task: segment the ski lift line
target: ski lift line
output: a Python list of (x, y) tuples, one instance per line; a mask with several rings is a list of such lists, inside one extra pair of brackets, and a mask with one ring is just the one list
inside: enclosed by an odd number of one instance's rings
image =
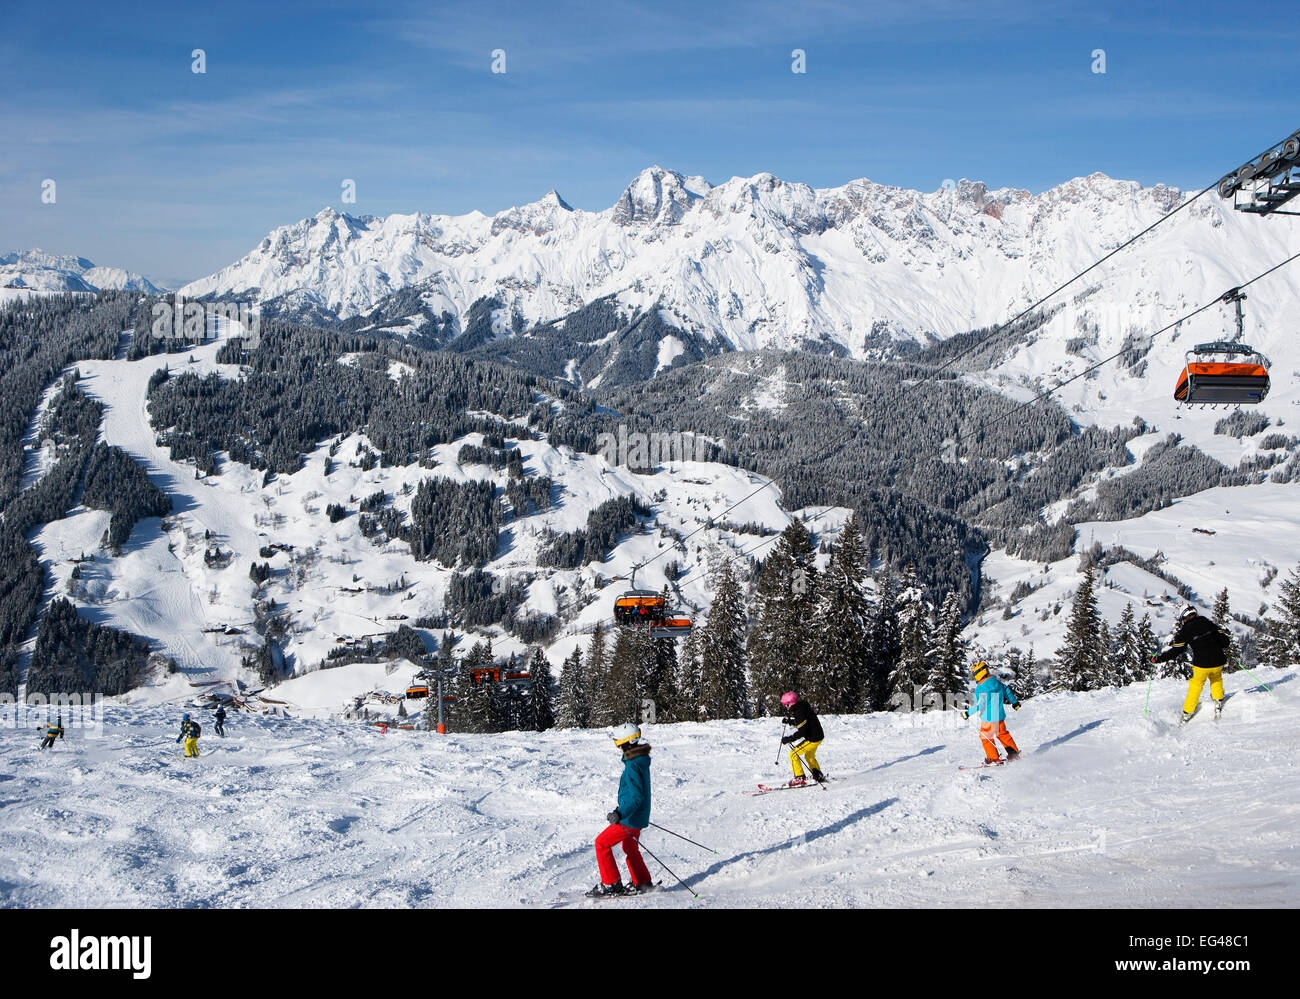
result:
[[(1217, 190), (1218, 181), (1216, 181), (1161, 217), (1125, 242), (1096, 261), (1084, 270), (1078, 273), (1026, 308), (1012, 319), (997, 328), (981, 341), (962, 350), (904, 391), (903, 398), (914, 388), (927, 382), (953, 364), (974, 351), (989, 344), (1030, 313), (1114, 256), (1135, 243), (1144, 236), (1188, 207), (1212, 190)], [(1258, 159), (1274, 147), (1272, 145), (1250, 159)]]
[[(1096, 363), (1045, 392), (984, 423), (975, 432), (980, 433), (1038, 402), (1050, 397), (1062, 388), (1092, 373), (1134, 349), (1130, 345)], [(1148, 345), (1153, 342), (1155, 338), (1223, 302), (1223, 296), (1218, 296), (1208, 302), (1158, 330), (1147, 337)], [(1296, 253), (1233, 289), (1239, 291), (1268, 276), (1300, 258), (1300, 253)]]
[(952, 365), (976, 350), (988, 345), (1036, 309), (1092, 271), (1192, 204), (1214, 188), (1204, 189), (1164, 215), (1122, 244), (1100, 258), (1084, 270), (1079, 272), (1027, 307), (1010, 320), (998, 327), (985, 338), (961, 351), (904, 390), (903, 397)]
[[(1042, 394), (981, 425), (970, 436), (981, 433), (1005, 419), (1051, 396), (1062, 388), (1118, 358), (1134, 348), (1130, 346), (1098, 362), (1093, 366)], [(1147, 337), (1149, 343), (1160, 335), (1224, 301), (1226, 297), (1221, 295)], [(1232, 289), (1228, 294), (1240, 291), (1300, 258), (1299, 252)], [(727, 561), (733, 562), (748, 557), (780, 538), (777, 533)], [(849, 441), (845, 440), (818, 460), (824, 460), (834, 454)], [(828, 505), (823, 511), (812, 518), (810, 522), (815, 523), (834, 508)], [(692, 569), (675, 581), (679, 585), (698, 570)]]

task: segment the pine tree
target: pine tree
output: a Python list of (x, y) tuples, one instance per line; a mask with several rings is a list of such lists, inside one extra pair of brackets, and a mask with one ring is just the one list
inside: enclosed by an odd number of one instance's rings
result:
[(1073, 601), (1065, 641), (1057, 653), (1055, 685), (1058, 689), (1081, 691), (1096, 689), (1101, 685), (1104, 665), (1104, 655), (1101, 645), (1101, 621), (1096, 599), (1094, 570), (1090, 567), (1085, 571)]
[(1141, 670), (1135, 678), (1140, 681), (1147, 680), (1153, 675), (1155, 669), (1152, 659), (1160, 651), (1160, 642), (1155, 634), (1149, 611), (1144, 613), (1138, 628), (1138, 646), (1140, 650), (1140, 660)]
[(458, 685), (458, 699), (456, 705), (457, 720), (461, 731), (476, 733), (487, 733), (495, 730), (494, 723), (495, 706), (492, 702), (491, 685), (486, 679), (476, 683), (472, 671), (491, 665), (491, 659), (486, 644), (479, 640), (463, 658)]
[(588, 696), (588, 727), (599, 728), (615, 724), (608, 695), (610, 659), (607, 637), (603, 623), (598, 621), (596, 625), (585, 657), (586, 667), (586, 688)]
[(887, 568), (877, 584), (877, 596), (869, 643), (869, 672), (865, 679), (862, 702), (865, 710), (876, 711), (885, 710), (889, 705), (891, 692), (889, 679), (896, 669), (900, 652), (897, 581), (891, 570)]
[(531, 714), (531, 730), (541, 732), (554, 727), (556, 723), (554, 703), (554, 692), (555, 686), (549, 661), (540, 647), (535, 650), (529, 665)]
[(673, 682), (675, 701), (673, 721), (698, 721), (702, 719), (701, 698), (700, 663), (701, 630), (695, 627), (685, 638), (678, 653)]
[(1280, 667), (1291, 665), (1300, 659), (1300, 588), (1300, 565), (1280, 584), (1278, 597), (1275, 603), (1274, 613), (1264, 618), (1265, 632), (1259, 643), (1260, 662), (1265, 665)]
[[(1212, 610), (1212, 619), (1214, 623), (1232, 635), (1231, 629), (1232, 621), (1228, 588), (1225, 587), (1218, 595)], [(1225, 656), (1225, 673), (1233, 673), (1241, 670), (1241, 650), (1235, 636), (1231, 637)]]
[[(829, 563), (818, 581), (815, 610), (811, 622), (811, 647), (816, 653), (807, 656), (804, 685), (808, 699), (821, 710), (830, 713), (851, 713), (861, 710), (871, 668), (869, 649), (873, 614), (865, 589), (867, 558), (856, 516), (848, 521), (832, 551)], [(785, 689), (800, 689), (793, 685)]]
[(700, 670), (700, 700), (705, 719), (710, 720), (744, 717), (746, 707), (745, 646), (747, 623), (743, 596), (729, 559), (724, 558), (718, 564), (711, 578), (714, 597), (701, 641)]
[(654, 641), (645, 628), (618, 628), (615, 643), (601, 697), (602, 709), (608, 713), (608, 724), (616, 725), (628, 722), (637, 722), (641, 716), (641, 701), (649, 698), (646, 688), (656, 666)]
[(758, 580), (754, 626), (748, 642), (751, 687), (754, 692), (756, 713), (767, 716), (781, 714), (780, 697), (784, 691), (801, 689), (802, 669), (810, 642), (810, 623), (816, 605), (817, 591), (816, 555), (811, 536), (804, 524), (796, 518), (782, 533), (762, 567)]
[(588, 700), (585, 670), (581, 647), (575, 647), (571, 655), (564, 661), (559, 686), (559, 701), (556, 713), (556, 726), (565, 729), (590, 727), (590, 706)]
[(1116, 672), (1115, 643), (1108, 622), (1102, 617), (1099, 622), (1098, 633), (1098, 644), (1100, 655), (1100, 670), (1098, 680), (1098, 686), (1119, 686)]
[(931, 647), (934, 628), (932, 605), (925, 599), (913, 568), (910, 564), (905, 570), (903, 580), (896, 602), (898, 627), (898, 657), (894, 668), (889, 677), (889, 699), (891, 704), (915, 703), (917, 693), (924, 690), (932, 668), (928, 654)]
[(946, 597), (941, 609), (930, 655), (931, 669), (926, 684), (927, 692), (938, 697), (939, 703), (945, 706), (955, 703), (954, 698), (966, 690), (966, 652), (961, 636), (961, 620), (960, 601), (956, 591), (950, 591)]
[(681, 720), (678, 716), (680, 699), (676, 688), (678, 665), (675, 639), (656, 639), (654, 643), (658, 684), (654, 696), (656, 721), (664, 723)]
[(1115, 632), (1115, 653), (1112, 660), (1113, 667), (1111, 673), (1110, 682), (1117, 686), (1123, 686), (1133, 683), (1145, 675), (1145, 666), (1150, 657), (1144, 658), (1144, 653), (1132, 603), (1126, 603)]

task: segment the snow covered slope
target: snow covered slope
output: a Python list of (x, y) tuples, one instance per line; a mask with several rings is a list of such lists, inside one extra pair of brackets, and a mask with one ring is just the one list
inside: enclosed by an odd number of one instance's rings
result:
[[(161, 367), (240, 378), (239, 366), (215, 363), (220, 340), (182, 354), (131, 360), (94, 360), (78, 363), (82, 389), (105, 405), (101, 436), (141, 462), (156, 485), (173, 498), (174, 515), (139, 522), (119, 557), (99, 549), (109, 514), (82, 506), (40, 529), (32, 539), (53, 578), (50, 594), (73, 597), (84, 616), (151, 638), (183, 671), (149, 690), (148, 697), (162, 700), (192, 695), (186, 680), (235, 679), (251, 636), (257, 600), (272, 597), (293, 625), (282, 649), (292, 672), (312, 671), (333, 650), (443, 612), (452, 569), (414, 558), (407, 543), (398, 541), (378, 547), (360, 532), (355, 500), (383, 490), (396, 508), (408, 511), (414, 488), (427, 476), (508, 483), (508, 470), (457, 463), (461, 444), (483, 442), (480, 433), (437, 447), (435, 471), (415, 465), (362, 469), (355, 456), (368, 440), (360, 433), (342, 439), (329, 475), (324, 472), (331, 441), (322, 442), (298, 473), (263, 484), (263, 473), (224, 459), (220, 475), (197, 479), (192, 464), (173, 461), (146, 412), (147, 381)], [(682, 544), (655, 531), (627, 536), (607, 560), (572, 570), (538, 568), (546, 529), (561, 533), (584, 528), (589, 511), (614, 497), (635, 496), (668, 528), (689, 535), (764, 480), (726, 464), (668, 461), (654, 475), (639, 475), (596, 456), (526, 439), (517, 444), (528, 473), (554, 479), (560, 499), (548, 509), (508, 522), (500, 552), (484, 568), (500, 579), (530, 578), (524, 611), (561, 615), (567, 626), (548, 654), (556, 665), (598, 620), (609, 621), (614, 579), (629, 576), (633, 565), (662, 555), (638, 577), (638, 585), (661, 588), (669, 561), (695, 571), (681, 588), (682, 599), (706, 607), (712, 599), (705, 585), (708, 559), (752, 546), (758, 538), (711, 526)], [(765, 489), (745, 505), (745, 519), (781, 529), (800, 511), (784, 511), (777, 489)], [(369, 675), (362, 675), (329, 706), (310, 696), (293, 704), (293, 713), (334, 714), (354, 695), (371, 689)], [(249, 566), (268, 561), (273, 576), (259, 596), (249, 580)], [(323, 512), (331, 502), (349, 506), (354, 514), (332, 525)], [(509, 636), (495, 643), (498, 655), (524, 650), (520, 640)], [(821, 523), (832, 531), (846, 514), (833, 511)], [(405, 675), (392, 678), (391, 689), (405, 684)], [(93, 552), (94, 562), (73, 563)], [(220, 562), (205, 556), (220, 550)], [(389, 587), (404, 577), (408, 586)]]
[(1227, 711), (1217, 725), (1203, 712), (1182, 729), (1175, 724), (1185, 684), (1156, 680), (1144, 715), (1145, 687), (1033, 698), (1008, 723), (1026, 755), (1018, 763), (993, 770), (958, 771), (982, 758), (975, 730), (957, 712), (829, 717), (820, 758), (834, 784), (756, 797), (739, 793), (789, 772), (773, 763), (776, 719), (646, 728), (653, 750), (654, 821), (717, 850), (716, 856), (649, 828), (642, 842), (701, 896), (697, 900), (646, 858), (669, 890), (632, 901), (591, 903), (574, 896), (597, 881), (592, 842), (614, 800), (621, 765), (606, 732), (593, 731), (441, 736), (311, 721), (232, 716), (226, 740), (215, 737), (205, 715), (199, 760), (185, 760), (176, 744), (177, 710), (144, 706), (111, 706), (98, 738), (74, 729), (52, 752), (38, 753), (32, 726), (0, 730), (0, 905), (33, 908), (98, 906), (475, 907), (626, 905), (638, 908), (813, 907), (1296, 907), (1300, 898), (1298, 668), (1258, 671), (1271, 693), (1243, 674), (1229, 676)]
[[(496, 297), (505, 318), (516, 312), (528, 326), (561, 318), (597, 299), (613, 294), (630, 315), (657, 302), (668, 322), (743, 349), (825, 343), (860, 357), (888, 338), (939, 338), (1001, 322), (1168, 211), (1188, 195), (1164, 186), (1149, 188), (1093, 173), (1037, 195), (964, 181), (929, 194), (857, 180), (838, 188), (817, 189), (762, 174), (717, 185), (655, 166), (640, 173), (613, 207), (599, 213), (571, 209), (557, 194), (498, 214), (351, 216), (327, 208), (314, 217), (274, 230), (242, 260), (181, 290), (188, 297), (211, 295), (246, 297), (348, 318), (364, 312), (393, 292), (413, 287), (432, 316), (448, 313), (462, 325), (474, 301)], [(1276, 262), (1283, 247), (1295, 243), (1286, 224), (1240, 217), (1212, 193), (1152, 235), (1139, 257), (1124, 257), (1096, 276), (1110, 282), (1089, 301), (1122, 327), (1201, 298), (1207, 289), (1225, 290), (1248, 272)], [(1260, 321), (1295, 314), (1300, 283), (1285, 279)]]
[(140, 275), (117, 268), (97, 266), (86, 258), (50, 253), (37, 249), (0, 255), (0, 287), (50, 291), (92, 292), (102, 290), (132, 290), (158, 295), (162, 290)]

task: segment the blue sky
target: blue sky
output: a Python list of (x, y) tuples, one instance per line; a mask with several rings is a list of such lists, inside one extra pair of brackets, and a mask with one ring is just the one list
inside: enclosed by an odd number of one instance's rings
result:
[[(498, 211), (557, 190), (576, 208), (606, 209), (639, 171), (654, 163), (717, 182), (765, 171), (822, 188), (860, 177), (927, 191), (960, 177), (1037, 191), (1093, 170), (1146, 183), (1203, 186), (1300, 126), (1293, 87), (1300, 44), (1300, 14), (1292, 4), (1062, 2), (1047, 0), (767, 3), (683, 2), (343, 4), (225, 3), (220, 5), (39, 3), (7, 3), (0, 46), (0, 252), (37, 246), (135, 270), (169, 285), (210, 273), (249, 251), (271, 229), (333, 205), (351, 213)], [(341, 203), (343, 179), (356, 180), (356, 204)], [(41, 183), (56, 181), (56, 204), (41, 204)], [(805, 50), (807, 73), (790, 72), (795, 48)], [(206, 52), (206, 74), (190, 71), (195, 48)], [(496, 49), (505, 50), (506, 73), (490, 72)], [(1092, 73), (1095, 49), (1105, 50), (1106, 74)]]

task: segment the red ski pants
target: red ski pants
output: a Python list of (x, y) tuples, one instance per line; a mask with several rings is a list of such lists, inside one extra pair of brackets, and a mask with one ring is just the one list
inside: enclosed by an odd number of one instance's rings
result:
[(613, 885), (621, 880), (620, 873), (613, 856), (613, 848), (622, 842), (628, 868), (634, 884), (642, 885), (651, 884), (651, 876), (641, 856), (638, 841), (641, 830), (632, 828), (621, 824), (611, 824), (594, 840), (601, 881), (605, 885)]
[(997, 723), (983, 722), (980, 729), (980, 736), (987, 759), (994, 761), (1000, 758), (994, 739), (998, 740), (1011, 751), (1018, 751), (1016, 745), (1009, 732), (1004, 721), (998, 721)]

